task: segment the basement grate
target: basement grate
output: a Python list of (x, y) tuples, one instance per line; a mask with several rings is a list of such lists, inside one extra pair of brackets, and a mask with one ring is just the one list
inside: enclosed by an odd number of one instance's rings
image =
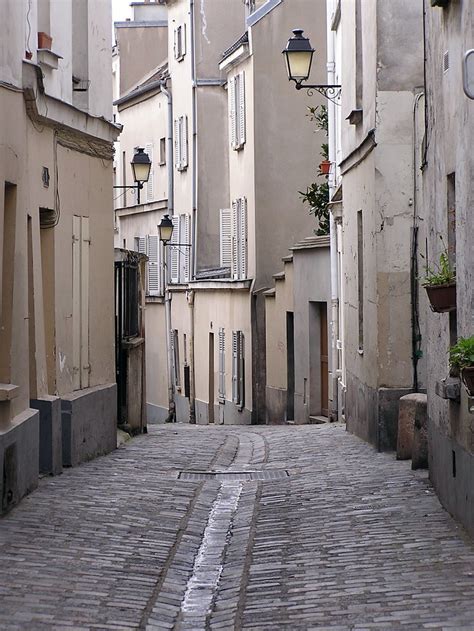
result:
[(205, 481), (211, 479), (221, 481), (269, 481), (287, 479), (290, 475), (287, 470), (260, 470), (258, 471), (224, 471), (226, 472), (212, 471), (208, 472), (202, 471), (180, 471), (177, 479), (189, 481)]

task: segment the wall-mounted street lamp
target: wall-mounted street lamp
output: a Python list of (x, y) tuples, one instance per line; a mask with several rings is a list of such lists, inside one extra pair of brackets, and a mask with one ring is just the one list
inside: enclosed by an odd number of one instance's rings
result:
[(302, 29), (293, 29), (293, 36), (289, 39), (286, 47), (282, 52), (285, 56), (288, 76), (289, 80), (295, 82), (295, 86), (297, 90), (306, 89), (308, 96), (312, 96), (315, 90), (330, 101), (337, 104), (341, 93), (341, 85), (303, 84), (309, 78), (313, 57), (315, 51), (308, 38), (304, 37)]
[(158, 227), (159, 237), (164, 246), (169, 245), (179, 247), (191, 247), (192, 244), (170, 243), (172, 236), (174, 227), (171, 219), (168, 214), (165, 214), (162, 219)]
[(140, 204), (140, 191), (145, 183), (148, 182), (150, 174), (152, 163), (147, 153), (145, 153), (143, 148), (139, 147), (138, 146), (131, 162), (132, 171), (134, 180), (137, 184), (133, 185), (115, 185), (113, 188), (127, 189), (132, 188), (137, 188), (137, 203)]

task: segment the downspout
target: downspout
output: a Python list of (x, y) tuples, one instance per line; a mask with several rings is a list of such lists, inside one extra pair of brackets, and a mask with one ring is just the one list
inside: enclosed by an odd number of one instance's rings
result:
[[(337, 334), (339, 327), (338, 265), (337, 248), (337, 233), (335, 221), (332, 212), (329, 212), (330, 240), (330, 273), (331, 295), (331, 372), (333, 399), (330, 414), (331, 420), (338, 420), (338, 387), (339, 381), (337, 376), (338, 364)], [(336, 191), (336, 146), (337, 142), (335, 120), (337, 106), (329, 100), (328, 131), (329, 157), (334, 169), (330, 183), (331, 196)], [(327, 60), (328, 82), (331, 86), (335, 83), (335, 63), (334, 36), (330, 24), (331, 17), (328, 12), (327, 18), (328, 22), (327, 27)]]
[[(190, 279), (194, 279), (196, 275), (197, 265), (197, 249), (196, 245), (197, 229), (197, 187), (198, 183), (197, 178), (197, 101), (195, 39), (195, 4), (194, 0), (190, 0), (190, 27), (191, 68), (192, 90), (192, 126), (193, 130), (192, 145), (192, 213), (191, 232), (192, 254), (190, 258), (191, 267), (190, 272)], [(195, 319), (194, 304), (194, 291), (190, 291), (188, 295), (188, 302), (190, 309), (190, 411), (189, 423), (196, 424), (195, 403), (195, 359), (194, 350), (195, 346), (194, 341)]]
[[(167, 268), (165, 259), (162, 266), (165, 307), (166, 347), (167, 355), (168, 395), (168, 415), (167, 422), (176, 422), (174, 394), (173, 371), (173, 361), (171, 344), (172, 316), (171, 304), (172, 296), (167, 281)], [(173, 160), (174, 156), (173, 151), (173, 112), (172, 95), (171, 90), (166, 88), (166, 79), (160, 83), (162, 93), (167, 97), (168, 103), (168, 120), (167, 157), (168, 167), (167, 171), (168, 175), (168, 202), (167, 207), (169, 216), (172, 216), (174, 211), (174, 169)], [(167, 251), (164, 247), (164, 257), (166, 258)]]

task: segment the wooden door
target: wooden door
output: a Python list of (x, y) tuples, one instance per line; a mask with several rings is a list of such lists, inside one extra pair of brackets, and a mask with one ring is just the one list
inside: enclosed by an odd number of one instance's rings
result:
[(214, 334), (209, 332), (209, 394), (208, 401), (209, 399), (208, 410), (208, 423), (214, 423)]
[(320, 308), (320, 350), (321, 348), (320, 361), (321, 387), (321, 415), (328, 417), (328, 335), (327, 312), (327, 303), (321, 303)]

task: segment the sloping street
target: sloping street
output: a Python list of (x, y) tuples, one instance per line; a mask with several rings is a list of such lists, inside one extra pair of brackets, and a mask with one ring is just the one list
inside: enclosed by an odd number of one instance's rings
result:
[(137, 437), (113, 453), (50, 478), (43, 478), (38, 489), (0, 521), (0, 628), (5, 629), (407, 629), (474, 629), (474, 545), (441, 506), (423, 472), (412, 472), (408, 463), (396, 461), (394, 455), (376, 453), (372, 447), (346, 432), (341, 425), (277, 427), (204, 427), (175, 424), (149, 427), (149, 434)]

